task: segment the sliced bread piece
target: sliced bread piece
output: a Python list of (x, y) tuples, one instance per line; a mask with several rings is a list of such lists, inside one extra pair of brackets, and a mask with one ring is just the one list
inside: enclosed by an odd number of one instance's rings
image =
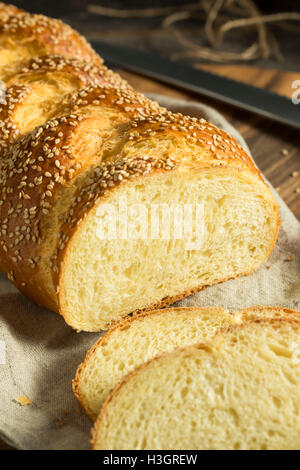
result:
[(166, 351), (171, 351), (179, 346), (184, 346), (209, 340), (222, 327), (231, 325), (239, 321), (223, 309), (214, 307), (202, 308), (182, 308), (172, 308), (153, 311), (133, 317), (121, 322), (107, 332), (88, 352), (84, 361), (78, 368), (73, 385), (75, 395), (86, 413), (92, 420), (96, 419), (107, 396), (123, 377), (145, 362)]
[(125, 378), (110, 395), (104, 405), (93, 430), (93, 449), (264, 449), (300, 449), (300, 322), (291, 317), (283, 319), (264, 319), (230, 327), (216, 335), (211, 342), (205, 345), (191, 346), (161, 356), (143, 365)]
[(237, 322), (242, 323), (258, 319), (269, 318), (287, 318), (294, 317), (300, 319), (300, 312), (295, 310), (283, 307), (263, 306), (253, 306), (241, 310), (232, 312)]

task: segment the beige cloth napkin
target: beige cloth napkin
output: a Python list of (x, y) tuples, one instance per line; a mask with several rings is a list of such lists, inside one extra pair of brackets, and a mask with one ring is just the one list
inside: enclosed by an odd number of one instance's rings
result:
[[(21, 295), (17, 291), (4, 276), (0, 274), (0, 341), (5, 342), (6, 362), (3, 356), (3, 343), (0, 343), (0, 380), (1, 386), (0, 409), (0, 436), (10, 444), (20, 449), (88, 449), (91, 424), (79, 409), (71, 389), (71, 381), (74, 376), (77, 365), (82, 361), (87, 350), (98, 338), (99, 334), (77, 333), (67, 326), (58, 315), (39, 307)], [(277, 245), (270, 259), (251, 276), (227, 282), (207, 289), (180, 302), (179, 305), (223, 306), (231, 310), (253, 305), (281, 305), (300, 310), (300, 224), (275, 192), (276, 197), (281, 209), (282, 224)], [(199, 117), (204, 117), (230, 133), (249, 151), (244, 141), (234, 128), (215, 110), (197, 103), (187, 103), (162, 97), (155, 97), (165, 106), (173, 110)], [(19, 396), (26, 396), (32, 400), (32, 405), (22, 406), (15, 401)], [(293, 261), (284, 261), (290, 257)]]

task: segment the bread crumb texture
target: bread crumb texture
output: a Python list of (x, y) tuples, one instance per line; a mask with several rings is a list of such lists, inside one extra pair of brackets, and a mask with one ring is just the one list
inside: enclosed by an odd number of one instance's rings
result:
[(160, 450), (201, 449), (228, 449), (263, 450), (298, 449), (300, 445), (300, 331), (299, 312), (277, 312), (274, 319), (268, 311), (269, 318), (250, 320), (240, 325), (231, 326), (221, 331), (205, 345), (191, 346), (160, 356), (137, 369), (123, 380), (114, 390), (106, 401), (96, 423), (93, 434), (93, 449), (156, 449)]
[(177, 347), (185, 346), (195, 343), (204, 342), (213, 337), (220, 328), (237, 323), (239, 319), (220, 308), (173, 308), (153, 311), (146, 314), (133, 317), (118, 324), (104, 335), (88, 352), (84, 362), (79, 367), (73, 385), (74, 392), (84, 410), (92, 420), (95, 420), (107, 396), (123, 377), (145, 362), (164, 352), (171, 351)]

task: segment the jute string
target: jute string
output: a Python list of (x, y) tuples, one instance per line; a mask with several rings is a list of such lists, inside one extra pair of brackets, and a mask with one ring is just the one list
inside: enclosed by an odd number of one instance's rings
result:
[[(278, 42), (271, 31), (270, 24), (293, 32), (300, 33), (300, 25), (293, 23), (300, 21), (300, 12), (283, 12), (266, 15), (262, 14), (254, 0), (199, 0), (198, 2), (166, 7), (137, 9), (114, 9), (92, 4), (87, 5), (87, 10), (91, 13), (114, 18), (146, 18), (163, 17), (161, 28), (172, 33), (184, 49), (171, 55), (173, 59), (184, 59), (193, 60), (202, 59), (222, 63), (238, 61), (251, 61), (257, 59), (268, 59), (274, 56), (278, 61), (283, 59)], [(239, 30), (247, 32), (251, 29), (257, 32), (254, 41), (243, 50), (239, 52), (225, 50), (225, 42), (226, 36), (230, 31)], [(188, 37), (187, 30), (182, 28), (182, 21), (186, 25), (188, 21), (199, 22), (199, 28), (195, 36), (195, 40)]]

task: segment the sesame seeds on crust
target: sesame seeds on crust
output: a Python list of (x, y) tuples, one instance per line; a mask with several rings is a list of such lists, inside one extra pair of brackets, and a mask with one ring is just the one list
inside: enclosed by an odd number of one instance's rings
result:
[[(22, 63), (19, 71), (13, 76), (11, 80), (8, 80), (8, 84), (16, 82), (22, 77), (30, 76), (34, 77), (36, 73), (41, 74), (51, 72), (66, 72), (72, 74), (74, 74), (80, 78), (82, 82), (82, 86), (87, 83), (105, 83), (104, 75), (106, 70), (107, 70), (105, 66), (98, 66), (94, 64), (90, 64), (84, 61), (74, 58), (66, 57), (56, 54), (51, 54), (49, 55), (34, 57), (24, 64)], [(45, 81), (47, 78), (45, 75)]]
[[(30, 255), (22, 261), (33, 269), (36, 267), (41, 241), (46, 234), (40, 234), (40, 227), (43, 220), (49, 216), (56, 207), (56, 194), (59, 189), (70, 185), (77, 175), (87, 167), (88, 162), (80, 161), (80, 157), (72, 152), (72, 139), (81, 124), (85, 125), (86, 118), (79, 114), (75, 113), (52, 119), (44, 125), (37, 128), (30, 134), (20, 138), (14, 145), (6, 146), (1, 163), (0, 184), (0, 252), (8, 254), (9, 262), (10, 272), (13, 272), (21, 261), (20, 253), (25, 247), (30, 245)], [(127, 120), (137, 112), (133, 109), (132, 113), (125, 109), (128, 103), (120, 99), (129, 96), (126, 92), (109, 87), (104, 91), (100, 87), (101, 93), (105, 93), (106, 103), (128, 116)], [(86, 95), (81, 91), (78, 95), (78, 99), (82, 99)], [(93, 92), (98, 96), (100, 88), (94, 88)], [(98, 103), (101, 112), (101, 97)], [(136, 103), (141, 106), (140, 98)], [(158, 105), (153, 104), (156, 110)], [(17, 256), (14, 250), (18, 250)], [(31, 256), (33, 252), (37, 256)]]
[[(232, 137), (224, 131), (202, 118), (200, 119), (188, 116), (178, 113), (167, 112), (154, 115), (147, 116), (143, 119), (137, 118), (132, 124), (132, 129), (128, 137), (128, 141), (136, 141), (144, 139), (147, 137), (155, 137), (163, 134), (168, 135), (173, 132), (181, 135), (188, 144), (203, 148), (205, 155), (199, 153), (199, 158), (203, 160), (205, 158), (215, 164), (227, 162), (231, 160), (241, 167), (248, 167), (253, 171), (260, 175), (252, 160), (238, 142)], [(186, 156), (182, 154), (181, 161), (188, 161), (192, 158), (188, 151)]]
[(91, 60), (98, 64), (103, 64), (102, 60), (83, 37), (69, 26), (57, 19), (49, 18), (43, 15), (30, 14), (25, 12), (19, 12), (18, 14), (6, 15), (0, 15), (0, 35), (3, 34), (7, 37), (11, 36), (15, 40), (23, 41), (25, 37), (31, 37), (39, 46), (43, 46), (46, 52), (59, 54), (70, 57), (76, 57), (85, 60)]
[[(109, 70), (104, 66), (98, 66), (81, 61), (77, 59), (67, 58), (57, 55), (49, 55), (35, 58), (30, 60), (20, 69), (19, 73), (16, 74), (7, 81), (6, 98), (4, 102), (0, 103), (0, 144), (2, 148), (19, 137), (24, 134), (23, 128), (18, 125), (13, 118), (16, 111), (21, 109), (23, 104), (26, 103), (26, 98), (30, 96), (31, 90), (35, 83), (39, 84), (43, 79), (46, 83), (52, 76), (48, 74), (59, 72), (59, 76), (57, 80), (62, 80), (62, 74), (71, 80), (77, 79), (79, 89), (89, 86), (99, 86), (110, 85), (123, 90), (127, 90), (127, 94), (130, 92), (131, 88), (119, 75)], [(74, 95), (74, 99), (68, 99), (66, 96), (66, 102), (70, 102), (71, 106), (68, 107), (68, 112), (71, 111), (73, 100), (76, 105), (80, 106), (80, 95)], [(52, 95), (52, 106), (54, 115), (58, 113), (62, 102), (65, 96), (60, 96), (57, 105), (57, 110), (54, 106), (55, 102)], [(42, 93), (40, 96), (41, 105), (48, 97)], [(26, 128), (26, 116), (23, 115), (21, 123)], [(45, 114), (44, 121), (47, 121), (51, 116)], [(35, 100), (38, 106), (37, 98), (35, 95)], [(31, 112), (27, 118), (31, 119)], [(101, 97), (101, 88), (98, 91)], [(93, 94), (96, 98), (97, 91)], [(152, 106), (152, 113), (154, 109)]]
[(30, 87), (25, 85), (16, 85), (13, 87), (11, 87), (6, 90), (5, 99), (4, 101), (0, 103), (0, 145), (2, 149), (10, 142), (14, 141), (19, 137), (20, 131), (14, 122), (13, 117), (15, 111), (17, 106), (21, 105), (30, 92)]
[[(4, 20), (0, 14), (0, 34), (5, 35), (17, 44), (25, 37), (30, 37), (37, 47), (35, 52), (44, 56), (34, 57), (26, 63), (17, 63), (8, 80), (7, 98), (0, 113), (3, 123), (1, 128), (3, 145), (0, 176), (0, 267), (24, 293), (40, 303), (54, 309), (58, 309), (59, 278), (67, 245), (77, 227), (93, 207), (119, 186), (133, 179), (159, 172), (172, 171), (180, 166), (221, 165), (234, 159), (236, 167), (257, 171), (247, 155), (230, 136), (202, 120), (171, 113), (132, 89), (121, 77), (103, 66), (100, 59), (82, 37), (62, 22), (37, 15), (19, 13)], [(23, 129), (18, 129), (14, 121), (14, 112), (24, 104), (29, 95), (35, 74), (42, 80), (53, 72), (72, 74), (79, 79), (80, 89), (64, 98), (55, 111), (54, 117), (34, 129), (30, 134), (20, 137)], [(74, 143), (81, 128), (87, 134), (95, 126), (100, 150), (92, 160), (80, 152)], [(103, 159), (101, 146), (105, 138), (111, 146)], [(170, 141), (170, 146), (161, 150), (159, 143), (160, 138)], [(150, 140), (149, 153), (143, 151), (143, 143)], [(172, 152), (173, 141), (177, 138), (179, 142), (177, 151)], [(52, 276), (54, 293), (48, 282)], [(96, 120), (100, 123), (96, 130)], [(46, 276), (42, 270), (48, 269)]]
[(11, 15), (15, 15), (20, 13), (24, 13), (24, 10), (22, 10), (15, 6), (11, 4), (7, 4), (2, 2), (0, 2), (0, 19), (2, 20), (6, 19)]
[(122, 87), (118, 87), (113, 83), (112, 87), (110, 83), (106, 86), (90, 86), (84, 89), (79, 90), (71, 95), (69, 102), (60, 111), (63, 115), (71, 112), (75, 114), (80, 114), (86, 106), (91, 106), (95, 107), (95, 113), (101, 114), (101, 106), (108, 106), (117, 109), (123, 112), (128, 119), (140, 118), (155, 114), (158, 112), (167, 112), (157, 102), (150, 100), (143, 95), (134, 91), (130, 86)]
[[(8, 148), (9, 158), (4, 157), (1, 163), (0, 192), (0, 247), (1, 255), (6, 255), (6, 270), (16, 281), (16, 271), (20, 274), (20, 269), (35, 269), (40, 261), (40, 246), (43, 237), (48, 236), (45, 232), (42, 238), (40, 226), (42, 221), (54, 208), (55, 192), (59, 186), (64, 185), (80, 167), (79, 163), (69, 156), (67, 142), (75, 127), (82, 119), (78, 116), (73, 116), (51, 121), (37, 129), (33, 133), (18, 140), (16, 144)], [(61, 125), (63, 132), (59, 129)]]
[(18, 73), (13, 76), (12, 80), (9, 80), (8, 83), (17, 81), (20, 76), (31, 75), (35, 73), (62, 72), (73, 74), (81, 79), (81, 87), (92, 85), (110, 84), (116, 86), (129, 87), (128, 83), (117, 74), (110, 70), (104, 65), (87, 62), (73, 57), (65, 57), (58, 54), (51, 54), (32, 58), (26, 64), (22, 64)]
[[(6, 101), (0, 109), (0, 235), (0, 268), (22, 292), (40, 305), (61, 313), (67, 321), (64, 309), (64, 270), (77, 237), (76, 232), (89, 214), (114, 191), (138, 178), (145, 184), (144, 178), (171, 171), (181, 173), (217, 167), (231, 168), (235, 171), (246, 170), (246, 179), (251, 173), (262, 178), (251, 160), (233, 138), (206, 121), (171, 113), (137, 92), (117, 74), (105, 67), (99, 57), (81, 36), (61, 21), (17, 11), (2, 15), (2, 6), (0, 2), (0, 39), (4, 51), (2, 77), (8, 87)], [(171, 301), (169, 297), (161, 301), (160, 306)]]

